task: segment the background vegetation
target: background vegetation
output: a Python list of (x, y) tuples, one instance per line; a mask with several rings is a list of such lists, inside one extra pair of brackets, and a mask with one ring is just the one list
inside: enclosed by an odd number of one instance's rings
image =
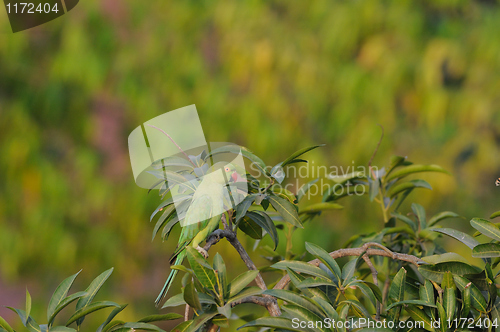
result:
[[(32, 314), (42, 313), (42, 305), (63, 278), (84, 269), (75, 283), (81, 290), (98, 274), (113, 266), (115, 270), (105, 291), (118, 303), (131, 303), (123, 317), (131, 321), (155, 310), (153, 302), (168, 272), (167, 261), (177, 241), (151, 242), (149, 216), (160, 200), (134, 184), (128, 159), (127, 136), (138, 124), (164, 112), (196, 103), (207, 141), (228, 141), (247, 146), (272, 166), (303, 146), (326, 143), (326, 147), (312, 151), (307, 157), (317, 165), (353, 166), (367, 164), (381, 132), (377, 122), (384, 126), (385, 136), (374, 164), (382, 166), (394, 154), (406, 155), (415, 162), (440, 164), (454, 175), (427, 175), (423, 177), (435, 188), (417, 199), (430, 215), (448, 209), (465, 217), (463, 225), (455, 220), (442, 223), (472, 233), (468, 221), (473, 217), (487, 217), (498, 208), (495, 180), (499, 175), (500, 113), (497, 108), (500, 83), (500, 41), (497, 36), (500, 26), (500, 8), (497, 1), (372, 1), (295, 3), (291, 5), (284, 1), (220, 2), (214, 3), (112, 0), (82, 2), (67, 15), (41, 27), (11, 35), (4, 12), (0, 14), (0, 152), (0, 304), (22, 307), (26, 284), (34, 299)], [(352, 199), (345, 202), (345, 210), (325, 213), (305, 229), (294, 233), (297, 252), (307, 239), (330, 251), (341, 247), (352, 234), (375, 231), (382, 226), (378, 208)], [(470, 249), (451, 241), (449, 247), (470, 258)], [(224, 262), (238, 267), (237, 255), (229, 249)], [(14, 322), (12, 314), (0, 307), (0, 315)], [(229, 245), (222, 240), (219, 250)]]

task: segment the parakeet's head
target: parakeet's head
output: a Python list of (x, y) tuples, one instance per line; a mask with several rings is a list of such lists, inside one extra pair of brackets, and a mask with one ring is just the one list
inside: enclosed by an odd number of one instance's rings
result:
[(224, 168), (224, 172), (226, 173), (226, 177), (230, 180), (229, 181), (235, 182), (239, 179), (239, 175), (236, 170), (236, 168), (233, 164), (229, 163)]

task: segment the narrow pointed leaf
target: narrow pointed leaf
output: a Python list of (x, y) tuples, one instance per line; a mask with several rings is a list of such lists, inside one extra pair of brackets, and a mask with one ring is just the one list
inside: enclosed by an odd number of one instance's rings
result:
[(318, 259), (324, 264), (328, 267), (335, 277), (340, 281), (341, 279), (342, 273), (340, 268), (336, 261), (331, 257), (327, 251), (317, 245), (312, 243), (306, 242), (305, 244), (306, 250)]
[(229, 287), (229, 297), (232, 297), (239, 293), (239, 292), (255, 279), (259, 273), (259, 271), (257, 270), (251, 270), (245, 272), (241, 274), (231, 281), (231, 282), (228, 287)]
[(314, 276), (320, 277), (329, 280), (329, 274), (320, 268), (308, 263), (299, 261), (290, 261), (286, 260), (277, 263), (271, 266), (272, 267), (278, 269), (285, 270), (287, 267), (295, 271), (308, 274)]
[(197, 293), (194, 286), (194, 283), (190, 281), (186, 285), (183, 292), (184, 296), (184, 299), (187, 304), (197, 310), (201, 310), (202, 309), (200, 301)]
[(303, 228), (302, 224), (300, 221), (297, 211), (294, 207), (292, 203), (282, 198), (275, 196), (269, 196), (269, 200), (274, 209), (281, 215), (285, 222), (287, 222), (298, 228)]
[[(93, 300), (95, 296), (105, 282), (113, 272), (114, 268), (110, 268), (94, 279), (85, 291), (88, 294), (78, 299), (76, 306), (77, 312), (90, 304)], [(77, 325), (81, 325), (84, 319), (84, 315), (77, 321)]]
[(187, 257), (190, 265), (193, 271), (197, 278), (203, 286), (216, 293), (217, 288), (216, 283), (216, 278), (214, 270), (212, 268), (198, 251), (190, 246), (187, 246)]
[(394, 171), (390, 174), (388, 174), (385, 180), (388, 182), (394, 179), (398, 178), (402, 178), (411, 174), (413, 174), (423, 172), (439, 172), (443, 173), (450, 174), (450, 173), (441, 167), (437, 165), (410, 165), (403, 168)]
[(66, 324), (66, 326), (68, 326), (74, 322), (78, 320), (95, 311), (110, 307), (121, 307), (117, 303), (109, 301), (99, 301), (101, 302), (97, 302), (93, 303), (81, 308), (74, 313), (69, 319)]
[(282, 168), (283, 167), (289, 164), (295, 159), (304, 154), (316, 148), (324, 146), (324, 144), (320, 144), (322, 145), (317, 145), (309, 147), (304, 148), (297, 151), (290, 156), (281, 163)]
[(496, 243), (486, 243), (484, 244), (480, 244), (473, 248), (472, 253), (472, 257), (483, 258), (500, 257), (500, 244)]
[(96, 332), (100, 332), (104, 330), (102, 329), (109, 324), (115, 317), (116, 315), (125, 309), (126, 306), (127, 308), (127, 303), (116, 308), (109, 314), (107, 318), (99, 327)]
[(428, 230), (433, 230), (431, 231), (442, 233), (454, 238), (466, 245), (471, 249), (472, 249), (480, 243), (475, 239), (471, 236), (467, 234), (460, 231), (448, 228), (428, 228)]
[(484, 235), (495, 240), (500, 241), (500, 229), (494, 224), (484, 219), (478, 218), (473, 218), (470, 222), (471, 226), (477, 230)]
[(406, 281), (406, 275), (407, 271), (402, 267), (395, 276), (391, 284), (389, 291), (389, 298), (393, 300), (393, 301), (400, 302), (404, 300), (405, 287)]
[(87, 295), (87, 292), (78, 292), (64, 298), (58, 305), (54, 310), (51, 316), (49, 317), (48, 324), (51, 325), (57, 314), (67, 306), (71, 303), (82, 297)]
[(436, 224), (442, 220), (450, 218), (460, 218), (461, 216), (453, 212), (449, 211), (445, 211), (435, 215), (430, 219), (429, 219), (427, 227), (431, 227)]
[(10, 325), (1, 317), (0, 318), (0, 327), (7, 331), (8, 332), (14, 332), (14, 331)]
[(67, 294), (73, 283), (75, 279), (81, 271), (80, 269), (80, 271), (73, 275), (67, 278), (60, 284), (59, 285), (54, 292), (49, 302), (48, 308), (47, 311), (47, 320), (50, 320), (50, 318), (53, 314), (56, 308), (67, 295)]

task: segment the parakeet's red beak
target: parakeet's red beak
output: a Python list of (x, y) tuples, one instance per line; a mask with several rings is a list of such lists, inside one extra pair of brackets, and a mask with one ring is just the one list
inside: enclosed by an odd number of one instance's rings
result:
[(233, 181), (233, 182), (237, 182), (237, 181), (239, 177), (237, 172), (236, 171), (232, 173), (231, 177)]

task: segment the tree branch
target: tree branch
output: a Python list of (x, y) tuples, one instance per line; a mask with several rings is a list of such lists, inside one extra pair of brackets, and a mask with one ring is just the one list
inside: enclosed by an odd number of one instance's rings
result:
[[(204, 249), (208, 252), (212, 245), (213, 245), (220, 241), (221, 238), (225, 237), (236, 250), (237, 251), (249, 270), (258, 270), (246, 251), (237, 238), (236, 232), (234, 232), (228, 229), (218, 229), (209, 236), (203, 249)], [(277, 303), (277, 300), (273, 297), (268, 295), (264, 295), (264, 298), (269, 299), (269, 303), (265, 303), (264, 307), (265, 306), (271, 316), (281, 316), (281, 311)], [(255, 279), (257, 286), (263, 290), (267, 290), (267, 287), (260, 273), (259, 273)]]
[[(406, 254), (396, 253), (392, 252), (387, 248), (378, 243), (371, 242), (369, 243), (365, 243), (362, 247), (358, 248), (353, 248), (339, 249), (330, 253), (330, 256), (335, 259), (338, 258), (352, 256), (359, 256), (364, 253), (368, 256), (379, 256), (388, 257), (394, 260), (406, 261), (413, 264), (417, 266), (426, 263), (416, 256)], [(289, 276), (285, 275), (275, 286), (274, 289), (283, 289), (289, 284), (290, 280)], [(317, 258), (314, 260), (308, 262), (308, 263), (319, 267), (320, 262)], [(368, 249), (373, 246), (375, 246), (384, 249)]]

